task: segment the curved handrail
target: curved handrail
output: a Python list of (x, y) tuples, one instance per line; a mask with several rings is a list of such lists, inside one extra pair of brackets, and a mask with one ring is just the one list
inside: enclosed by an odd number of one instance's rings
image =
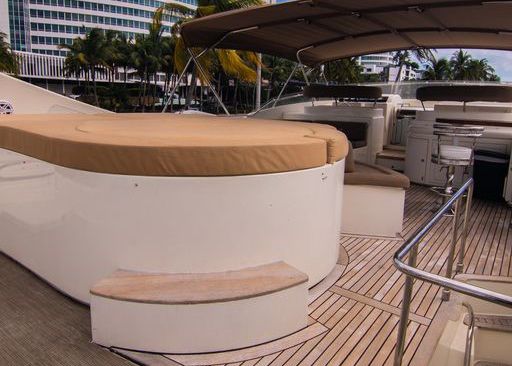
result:
[(459, 281), (430, 273), (409, 265), (403, 262), (404, 257), (415, 247), (419, 244), (421, 240), (436, 223), (451, 209), (452, 205), (464, 195), (473, 183), (473, 179), (469, 178), (436, 213), (425, 225), (419, 229), (395, 252), (393, 260), (396, 268), (403, 273), (418, 279), (444, 287), (475, 297), (509, 307), (512, 307), (512, 297), (488, 290)]
[[(413, 285), (413, 278), (444, 287), (447, 290), (453, 290), (474, 297), (497, 304), (512, 308), (512, 296), (506, 295), (462, 282), (455, 279), (445, 277), (416, 268), (416, 261), (418, 246), (427, 234), (452, 207), (455, 207), (453, 231), (455, 231), (454, 238), (450, 252), (452, 257), (455, 249), (457, 221), (457, 209), (460, 199), (466, 196), (466, 211), (465, 220), (467, 220), (467, 215), (473, 183), (473, 179), (469, 178), (442, 206), (430, 219), (424, 226), (415, 231), (413, 235), (394, 253), (393, 261), (396, 268), (403, 273), (407, 275), (404, 287), (404, 294), (398, 331), (397, 346), (395, 352), (394, 366), (401, 366), (405, 346), (405, 342)], [(449, 259), (447, 270), (451, 277), (451, 267), (453, 264), (453, 258)], [(402, 260), (408, 255), (408, 264)]]

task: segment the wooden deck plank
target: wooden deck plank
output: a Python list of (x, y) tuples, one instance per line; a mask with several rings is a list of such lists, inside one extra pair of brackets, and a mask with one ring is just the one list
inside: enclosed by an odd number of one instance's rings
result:
[[(332, 351), (327, 350), (317, 361), (317, 363), (334, 365), (343, 363), (345, 360), (351, 353), (358, 344), (365, 344), (362, 340), (365, 335), (371, 334), (370, 329), (377, 324), (376, 322), (383, 311), (375, 308), (363, 319), (363, 321), (357, 325), (357, 331), (350, 334), (344, 343), (338, 342), (332, 343), (330, 347)], [(328, 360), (328, 358), (333, 350), (335, 353)]]
[(319, 335), (327, 332), (327, 328), (322, 324), (315, 322), (304, 329), (287, 337), (279, 339), (275, 341), (252, 347), (238, 350), (215, 353), (204, 354), (184, 355), (180, 354), (174, 355), (165, 355), (166, 357), (184, 365), (196, 366), (200, 365), (219, 364), (229, 363), (255, 359), (263, 357), (302, 343)]
[(135, 364), (124, 358), (90, 342), (91, 337), (89, 308), (70, 299), (0, 252), (0, 365), (5, 366), (35, 365), (70, 366), (93, 366), (100, 365), (123, 366), (134, 366)]
[(503, 221), (500, 232), (498, 249), (496, 255), (496, 261), (494, 266), (491, 271), (491, 275), (495, 276), (499, 276), (503, 269), (503, 266), (506, 266), (506, 257), (510, 255), (511, 246), (507, 244), (506, 236), (510, 229), (511, 214), (511, 210), (504, 210), (505, 212)]
[(295, 346), (284, 350), (280, 353), (278, 357), (275, 358), (270, 364), (270, 366), (281, 366), (285, 364), (298, 350), (302, 345), (303, 344), (300, 344)]

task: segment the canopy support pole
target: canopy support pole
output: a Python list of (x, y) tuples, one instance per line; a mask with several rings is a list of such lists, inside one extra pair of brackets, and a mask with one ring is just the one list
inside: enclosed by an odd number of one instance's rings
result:
[[(199, 57), (206, 52), (202, 52), (197, 56), (195, 56), (192, 51), (188, 48), (187, 49), (187, 50), (197, 68), (202, 75), (207, 84), (207, 86), (212, 92), (222, 108), (226, 114), (227, 115), (229, 116), (230, 114), (226, 107), (222, 101), (219, 95), (213, 86), (208, 79), (207, 74), (201, 65), (198, 61), (198, 57)], [(208, 50), (212, 48), (207, 49)]]
[(300, 55), (303, 52), (312, 48), (314, 48), (314, 46), (309, 46), (298, 50), (296, 54), (296, 57), (299, 65), (300, 65), (303, 76), (305, 80), (307, 86), (311, 85), (310, 84), (310, 82), (306, 72), (304, 64), (302, 62)]
[[(228, 37), (232, 34), (240, 33), (245, 31), (254, 30), (259, 28), (260, 27), (256, 26), (251, 27), (238, 29), (228, 32), (221, 37), (220, 39), (210, 46), (204, 49), (195, 57), (187, 46), (187, 50), (191, 57), (188, 60), (185, 67), (172, 91), (170, 99), (166, 103), (161, 113), (165, 113), (167, 109), (170, 100), (172, 100), (172, 96), (179, 85), (179, 83), (183, 77), (189, 65), (193, 61), (205, 78), (206, 75), (197, 61), (197, 59), (210, 50), (214, 49), (218, 45)], [(230, 114), (224, 104), (221, 100), (214, 88), (213, 88), (208, 81), (208, 86), (212, 91), (226, 113), (227, 115), (231, 115)]]
[(280, 92), (274, 102), (272, 107), (274, 108), (280, 99), (292, 77), (295, 72), (299, 66), (299, 64), (295, 64), (295, 65), (288, 77), (285, 83), (281, 89)]
[[(181, 74), (180, 74), (176, 83), (172, 89), (169, 95), (169, 98), (166, 102), (162, 111), (162, 113), (165, 113), (168, 107), (170, 100), (171, 102), (176, 91), (179, 86), (179, 84), (183, 78), (187, 70), (187, 69), (192, 61), (192, 58), (189, 58)], [(171, 112), (172, 110), (172, 105), (171, 107)]]

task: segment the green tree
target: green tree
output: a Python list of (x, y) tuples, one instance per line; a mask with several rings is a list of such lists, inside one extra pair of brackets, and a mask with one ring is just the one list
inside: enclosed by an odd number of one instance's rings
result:
[(66, 49), (69, 51), (67, 56), (66, 67), (73, 72), (77, 71), (79, 66), (86, 70), (93, 84), (93, 90), (95, 105), (99, 106), (96, 76), (97, 71), (109, 66), (107, 61), (111, 56), (112, 48), (108, 42), (107, 38), (104, 31), (98, 28), (94, 28), (86, 34), (84, 38), (76, 38), (71, 45), (67, 44), (62, 44), (58, 47), (62, 49)]
[[(200, 78), (203, 83), (211, 83), (211, 82), (216, 71), (221, 71), (230, 77), (236, 78), (244, 82), (254, 83), (256, 79), (256, 74), (255, 67), (259, 62), (257, 56), (251, 52), (240, 52), (232, 50), (219, 49), (215, 49), (203, 55), (198, 61), (205, 72), (205, 75), (196, 72), (195, 64), (191, 66), (192, 80), (187, 96), (187, 104), (189, 104), (196, 87), (196, 74)], [(173, 15), (177, 12), (186, 17), (180, 21), (174, 30), (179, 29), (180, 23), (221, 12), (261, 5), (263, 4), (262, 0), (199, 0), (195, 11), (191, 11), (190, 9), (179, 4), (171, 3), (166, 3), (159, 8), (155, 16), (161, 16), (165, 14)], [(175, 33), (174, 62), (175, 67), (178, 73), (182, 72), (187, 62), (189, 55), (182, 39)], [(191, 50), (197, 54), (198, 50)]]
[(424, 80), (449, 80), (451, 77), (451, 69), (449, 61), (445, 58), (442, 58), (438, 60), (436, 59), (430, 60), (428, 65), (423, 75)]
[(411, 58), (415, 57), (418, 61), (423, 62), (429, 61), (435, 58), (434, 54), (435, 50), (434, 51), (429, 49), (422, 48), (418, 48), (413, 50), (404, 50), (396, 52), (393, 57), (393, 62), (398, 66), (398, 70), (395, 82), (400, 81), (401, 74), (404, 67), (419, 68), (419, 65)]
[(113, 56), (113, 60), (110, 61), (117, 68), (123, 68), (123, 80), (126, 85), (127, 81), (127, 75), (128, 69), (131, 65), (130, 55), (132, 50), (133, 45), (133, 41), (130, 37), (129, 39), (124, 33), (118, 32), (112, 42), (112, 45), (114, 49), (112, 56)]
[(491, 66), (486, 58), (480, 59), (473, 58), (469, 53), (461, 49), (455, 52), (450, 59), (450, 63), (452, 78), (454, 80), (484, 81), (499, 81), (500, 79), (492, 66)]
[[(289, 60), (275, 56), (263, 55), (263, 59), (262, 63), (267, 66), (262, 69), (262, 79), (266, 80), (268, 81), (265, 100), (267, 101), (278, 95), (282, 86), (294, 68), (295, 67), (295, 63)], [(293, 78), (301, 80), (303, 77), (300, 71), (297, 70)]]
[(452, 76), (453, 80), (470, 80), (471, 78), (469, 69), (471, 64), (472, 56), (465, 51), (461, 49), (453, 54), (450, 60), (450, 64)]
[(6, 34), (0, 32), (0, 72), (4, 72), (16, 74), (18, 71), (18, 63), (14, 54), (11, 49), (9, 44), (6, 40)]
[(336, 82), (340, 84), (355, 83), (362, 81), (362, 66), (357, 63), (357, 58), (353, 57), (354, 58), (346, 58), (335, 61), (328, 62), (325, 66), (325, 76), (327, 80)]
[(494, 68), (489, 64), (487, 59), (483, 58), (484, 59), (473, 59), (469, 62), (468, 69), (468, 75), (470, 80), (485, 81), (492, 81), (490, 80), (496, 81), (497, 76), (496, 76)]

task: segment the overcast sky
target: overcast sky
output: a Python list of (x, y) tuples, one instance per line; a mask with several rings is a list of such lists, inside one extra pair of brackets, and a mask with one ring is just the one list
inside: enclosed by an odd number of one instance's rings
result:
[[(490, 65), (496, 70), (496, 72), (500, 77), (502, 81), (512, 81), (512, 51), (479, 50), (465, 50), (474, 57), (479, 59), (484, 58), (488, 60)], [(437, 58), (439, 59), (443, 57), (450, 59), (451, 55), (458, 49), (437, 49)]]

